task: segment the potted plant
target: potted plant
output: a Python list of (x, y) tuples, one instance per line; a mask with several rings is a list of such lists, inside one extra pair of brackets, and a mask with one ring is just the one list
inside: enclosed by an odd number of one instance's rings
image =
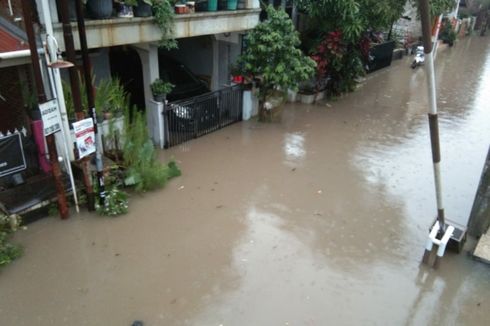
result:
[(276, 10), (271, 5), (266, 8), (268, 18), (255, 27), (247, 36), (245, 49), (238, 59), (238, 63), (242, 70), (242, 74), (250, 78), (259, 80), (259, 119), (263, 121), (271, 118), (273, 109), (268, 101), (271, 96), (277, 98), (277, 92), (285, 93), (288, 89), (297, 90), (300, 82), (308, 79), (315, 73), (315, 62), (303, 54), (298, 47), (300, 43), (298, 34), (291, 20), (284, 10)]
[(231, 64), (233, 65), (230, 65), (230, 73), (232, 78), (232, 82), (238, 84), (240, 84), (244, 82), (244, 78), (242, 74), (241, 75), (241, 70), (239, 66), (235, 64)]
[(112, 15), (113, 5), (112, 0), (87, 0), (87, 1), (86, 5), (88, 12), (92, 18), (97, 19), (106, 19), (111, 17)]
[(137, 5), (133, 8), (133, 12), (135, 17), (148, 17), (152, 16), (152, 12), (153, 0), (137, 0)]
[(121, 0), (117, 1), (118, 6), (117, 15), (117, 16), (121, 18), (130, 18), (134, 17), (133, 10), (133, 6), (137, 6), (137, 0)]
[(154, 97), (154, 100), (158, 102), (164, 102), (166, 98), (166, 95), (170, 93), (174, 87), (175, 86), (171, 83), (163, 80), (159, 78), (158, 77), (155, 81), (151, 83), (151, 87), (152, 93)]
[(238, 5), (238, 0), (219, 0), (218, 3), (218, 9), (221, 10), (236, 10)]
[(208, 5), (207, 7), (208, 11), (217, 11), (218, 7), (218, 0), (208, 0)]
[(238, 1), (239, 0), (227, 0), (227, 10), (235, 10), (237, 9)]
[(175, 13), (178, 14), (186, 14), (188, 11), (186, 4), (178, 3), (176, 3), (174, 7), (175, 7)]
[(444, 23), (440, 37), (442, 40), (444, 44), (448, 44), (449, 46), (453, 46), (454, 42), (456, 39), (456, 33), (453, 28), (452, 25), (449, 20), (445, 20)]

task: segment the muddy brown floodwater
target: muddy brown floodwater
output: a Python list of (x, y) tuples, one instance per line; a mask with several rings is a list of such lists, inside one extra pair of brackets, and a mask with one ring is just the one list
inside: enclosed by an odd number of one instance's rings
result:
[[(428, 229), (435, 216), (436, 209), (426, 111), (426, 87), (424, 69), (410, 70), (410, 57), (396, 62), (389, 68), (370, 75), (357, 91), (338, 100), (310, 106), (297, 104), (285, 106), (281, 123), (265, 124), (254, 122), (239, 123), (199, 139), (160, 153), (162, 161), (174, 157), (182, 166), (183, 176), (174, 180), (163, 190), (131, 198), (130, 214), (116, 218), (104, 218), (86, 213), (74, 214), (66, 222), (51, 217), (40, 220), (15, 236), (15, 240), (25, 246), (24, 256), (0, 272), (0, 325), (129, 325), (137, 319), (151, 325), (488, 325), (490, 305), (490, 268), (463, 255), (447, 253), (438, 272), (420, 265)], [(468, 218), (490, 139), (490, 38), (472, 37), (458, 42), (452, 49), (442, 47), (437, 58), (444, 197), (447, 217), (464, 223)]]

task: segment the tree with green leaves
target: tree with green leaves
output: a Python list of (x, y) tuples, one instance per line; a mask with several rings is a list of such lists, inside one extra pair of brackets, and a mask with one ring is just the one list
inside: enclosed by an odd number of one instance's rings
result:
[[(371, 31), (387, 31), (391, 29), (392, 24), (398, 20), (403, 14), (407, 1), (410, 1), (413, 5), (418, 6), (418, 0), (293, 0), (300, 10), (308, 15), (308, 27), (302, 35), (302, 44), (304, 49), (310, 53), (317, 63), (317, 76), (322, 77), (326, 75), (330, 76), (332, 92), (336, 94), (353, 90), (357, 80), (364, 72), (362, 68), (362, 62), (366, 60), (369, 50), (371, 41), (366, 32)], [(431, 15), (438, 15), (444, 12), (449, 12), (455, 4), (455, 0), (431, 0)]]
[(267, 19), (256, 26), (253, 30), (249, 32), (246, 38), (246, 47), (241, 55), (238, 59), (238, 63), (244, 76), (259, 80), (259, 93), (260, 109), (259, 116), (263, 121), (267, 113), (264, 107), (267, 97), (271, 95), (275, 91), (285, 92), (289, 89), (297, 90), (299, 83), (312, 77), (315, 71), (315, 62), (307, 56), (298, 48), (300, 44), (299, 35), (287, 14), (281, 9), (276, 10), (271, 6), (266, 7)]

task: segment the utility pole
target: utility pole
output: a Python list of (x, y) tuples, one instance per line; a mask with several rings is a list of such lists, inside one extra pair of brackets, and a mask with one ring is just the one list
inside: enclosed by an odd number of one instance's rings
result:
[[(434, 245), (438, 247), (436, 256), (433, 267), (438, 268), (449, 241), (457, 243), (457, 248), (461, 248), (464, 242), (466, 229), (458, 228), (455, 223), (448, 221), (445, 216), (442, 197), (442, 189), (440, 165), (441, 159), (438, 116), (437, 99), (434, 62), (435, 50), (432, 39), (430, 9), (428, 0), (418, 0), (422, 29), (423, 41), (425, 56), (425, 67), (427, 84), (429, 108), (428, 113), (431, 146), (434, 176), (435, 189), (437, 208), (437, 217), (435, 222), (431, 229), (427, 242), (422, 262), (428, 265), (432, 249)], [(436, 24), (434, 32), (437, 36), (438, 26)], [(438, 24), (438, 19), (435, 23)]]
[[(33, 11), (30, 0), (22, 0), (22, 8), (24, 17), (26, 32), (30, 49), (34, 77), (38, 100), (40, 104), (47, 101), (42, 78), (41, 71), (37, 49), (36, 40), (33, 23)], [(69, 217), (69, 213), (64, 186), (63, 186), (61, 170), (58, 160), (58, 155), (54, 135), (52, 134), (45, 137), (48, 149), (57, 195), (58, 210), (61, 218), (65, 219)]]
[[(70, 82), (76, 115), (77, 120), (83, 120), (86, 116), (82, 104), (80, 90), (80, 82), (76, 66), (76, 60), (76, 56), (72, 30), (69, 18), (69, 13), (67, 3), (67, 1), (58, 1), (59, 15), (61, 19), (66, 53), (68, 61), (73, 62), (75, 66), (70, 68), (69, 69)], [(95, 210), (95, 200), (89, 168), (89, 160), (85, 158), (81, 160), (81, 162), (83, 173), (83, 179), (87, 194), (87, 199), (88, 209), (91, 211)]]
[(105, 203), (105, 198), (106, 196), (103, 170), (102, 147), (100, 131), (98, 129), (98, 123), (96, 114), (94, 93), (94, 89), (92, 83), (91, 65), (88, 50), (85, 27), (83, 15), (83, 8), (81, 0), (76, 0), (76, 6), (77, 22), (82, 55), (84, 74), (88, 103), (88, 110), (89, 115), (93, 120), (96, 145), (96, 162), (97, 180), (99, 199), (99, 204), (104, 207)]

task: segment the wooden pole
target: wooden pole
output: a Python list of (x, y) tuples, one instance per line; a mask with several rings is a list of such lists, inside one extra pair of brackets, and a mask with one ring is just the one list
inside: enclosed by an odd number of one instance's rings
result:
[[(31, 58), (36, 89), (39, 103), (43, 103), (47, 101), (44, 88), (39, 60), (33, 23), (33, 11), (29, 0), (22, 0), (22, 8), (24, 17), (26, 32), (31, 54)], [(56, 188), (58, 209), (61, 218), (65, 219), (69, 217), (69, 213), (64, 186), (63, 185), (61, 169), (58, 160), (58, 155), (54, 135), (52, 134), (45, 137), (46, 139), (51, 164), (52, 168), (52, 172)]]

